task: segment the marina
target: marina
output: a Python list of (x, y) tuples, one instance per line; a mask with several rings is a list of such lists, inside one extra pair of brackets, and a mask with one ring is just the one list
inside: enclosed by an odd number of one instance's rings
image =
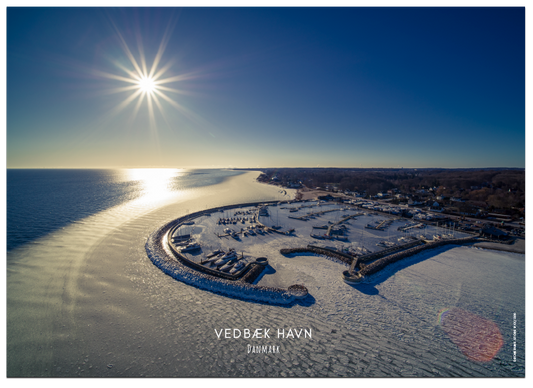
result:
[(58, 7), (6, 6), (6, 205), (5, 370), (9, 381), (31, 378), (167, 378), (278, 378), (339, 378), (344, 378), (526, 377), (526, 222), (525, 77), (527, 20), (524, 6), (462, 7), (316, 5), (305, 7), (270, 6)]
[[(299, 255), (311, 254), (338, 262), (341, 266), (338, 274), (347, 284), (357, 284), (391, 264), (420, 252), (446, 245), (458, 245), (484, 241), (481, 237), (466, 233), (413, 221), (396, 215), (379, 213), (361, 206), (316, 200), (312, 201), (276, 201), (228, 206), (223, 208), (209, 209), (182, 217), (168, 224), (158, 231), (158, 237), (152, 237), (152, 246), (147, 245), (148, 253), (158, 252), (158, 260), (152, 260), (155, 264), (165, 262), (166, 271), (172, 266), (182, 266), (200, 280), (190, 282), (203, 288), (212, 289), (208, 284), (212, 281), (224, 283), (222, 294), (231, 294), (232, 286), (239, 290), (244, 284), (250, 292), (243, 294), (237, 291), (233, 295), (244, 299), (270, 301), (277, 303), (292, 303), (297, 299), (289, 290), (299, 288), (299, 299), (306, 297), (302, 293), (305, 285), (290, 282), (292, 278), (276, 267), (283, 267), (283, 261), (289, 261)], [(313, 218), (317, 223), (313, 225), (305, 222)], [(291, 214), (307, 212), (297, 218)], [(264, 299), (265, 286), (270, 294)]]

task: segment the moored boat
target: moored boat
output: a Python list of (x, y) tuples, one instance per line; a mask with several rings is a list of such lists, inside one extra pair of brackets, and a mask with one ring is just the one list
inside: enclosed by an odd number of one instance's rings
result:
[(186, 246), (182, 248), (181, 248), (180, 252), (187, 252), (199, 249), (200, 247), (201, 246), (197, 243), (193, 242), (191, 243), (190, 243)]
[(230, 269), (229, 273), (232, 274), (236, 273), (237, 272), (245, 266), (243, 265), (245, 265), (243, 261), (239, 261)]

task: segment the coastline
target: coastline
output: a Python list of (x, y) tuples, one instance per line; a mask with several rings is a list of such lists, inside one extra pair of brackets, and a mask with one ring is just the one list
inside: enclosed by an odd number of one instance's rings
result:
[[(262, 375), (272, 377), (291, 376), (306, 373), (311, 377), (378, 377), (403, 375), (404, 355), (412, 366), (411, 374), (422, 377), (430, 376), (432, 367), (445, 376), (452, 376), (447, 369), (440, 369), (429, 359), (420, 359), (413, 352), (429, 352), (449, 361), (450, 365), (465, 365), (456, 348), (449, 347), (446, 339), (435, 338), (434, 328), (420, 323), (432, 320), (440, 307), (447, 306), (458, 294), (467, 302), (476, 299), (470, 295), (480, 289), (477, 284), (460, 294), (469, 280), (476, 277), (480, 263), (488, 264), (487, 276), (495, 275), (500, 262), (497, 254), (475, 250), (471, 252), (476, 261), (472, 263), (452, 254), (453, 266), (443, 265), (436, 260), (421, 261), (417, 267), (401, 265), (402, 270), (395, 277), (385, 276), (378, 283), (364, 284), (354, 291), (342, 281), (337, 263), (318, 257), (291, 258), (275, 268), (281, 273), (288, 270), (298, 275), (298, 281), (309, 286), (311, 302), (286, 306), (263, 303), (255, 303), (214, 293), (177, 281), (164, 273), (147, 257), (146, 246), (147, 238), (165, 223), (212, 206), (224, 206), (255, 199), (276, 200), (280, 195), (278, 186), (257, 186), (256, 171), (232, 177), (219, 185), (190, 189), (176, 198), (167, 198), (153, 205), (138, 201), (118, 209), (110, 209), (15, 252), (29, 265), (11, 267), (9, 292), (8, 373), (9, 377), (137, 377), (253, 377), (259, 367)], [(297, 322), (305, 328), (312, 328), (316, 341), (279, 341), (281, 357), (263, 361), (248, 356), (245, 340), (218, 341), (213, 330), (226, 327), (286, 327), (287, 322)], [(501, 324), (491, 313), (496, 308), (500, 318), (518, 311), (518, 331), (523, 332), (520, 300), (506, 299), (510, 287), (522, 287), (521, 282), (509, 281), (509, 273), (490, 280), (499, 289), (506, 287), (486, 315)], [(521, 374), (493, 363), (488, 375), (513, 376)], [(471, 376), (477, 372), (477, 365), (467, 362), (462, 375)], [(509, 260), (514, 271), (524, 265), (523, 260)], [(377, 359), (381, 353), (390, 355), (394, 363)], [(355, 366), (342, 369), (341, 357)], [(302, 364), (318, 358), (303, 369), (292, 362)], [(420, 290), (425, 294), (423, 299), (413, 295)], [(518, 343), (518, 355), (524, 354), (522, 344)], [(375, 368), (370, 371), (364, 367), (374, 362)], [(375, 345), (375, 338), (388, 346)], [(330, 362), (340, 366), (334, 369), (327, 366)], [(164, 356), (164, 362), (152, 362)], [(477, 296), (484, 302), (485, 293)], [(427, 279), (442, 279), (435, 283)], [(417, 276), (420, 269), (425, 276)]]
[(505, 244), (493, 242), (479, 242), (472, 244), (472, 246), (484, 249), (488, 249), (492, 250), (509, 252), (514, 253), (523, 254), (525, 255), (525, 238), (515, 238), (513, 243), (509, 244)]
[[(254, 180), (254, 182), (269, 187), (275, 188), (281, 191), (285, 191), (287, 196), (289, 196), (291, 200), (295, 200), (300, 192), (300, 189), (295, 189), (287, 188), (273, 184), (271, 184), (263, 182), (258, 181), (257, 179), (260, 175), (262, 172), (258, 170), (256, 171), (252, 171), (244, 173), (246, 174), (250, 174), (251, 177), (255, 172), (256, 174)], [(229, 179), (233, 178), (235, 177), (229, 177), (231, 178)]]

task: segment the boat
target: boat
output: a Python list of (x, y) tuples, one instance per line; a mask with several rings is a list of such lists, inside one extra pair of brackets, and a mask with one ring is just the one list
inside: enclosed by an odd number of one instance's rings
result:
[(229, 273), (232, 274), (234, 274), (240, 270), (240, 269), (244, 267), (244, 265), (245, 265), (243, 261), (239, 261), (230, 269)]
[(213, 257), (211, 257), (201, 263), (202, 264), (206, 264), (213, 263), (220, 259), (223, 255), (224, 257), (224, 253), (223, 252)]
[(243, 262), (238, 261), (237, 257), (219, 268), (220, 271), (225, 272), (230, 272), (237, 264), (241, 264), (239, 267), (239, 269), (242, 265), (242, 263)]
[(179, 251), (181, 252), (187, 252), (199, 249), (200, 247), (201, 246), (197, 243), (191, 242), (193, 243), (190, 243), (186, 246)]
[(174, 242), (174, 246), (179, 247), (185, 247), (191, 243), (191, 241), (190, 240), (186, 240), (184, 241)]
[(228, 258), (223, 257), (214, 262), (214, 265), (218, 267), (223, 265), (225, 264), (233, 258), (229, 257), (226, 257)]
[(237, 255), (235, 251), (230, 251), (221, 257), (221, 258), (216, 261), (215, 260), (215, 265), (220, 266), (218, 265), (222, 265), (228, 262), (228, 261), (237, 257)]
[(231, 251), (228, 251), (228, 252), (221, 257), (225, 258), (230, 257), (228, 258), (236, 257), (236, 251), (233, 249), (229, 250)]
[(396, 244), (392, 242), (386, 241), (381, 241), (376, 244), (376, 246), (381, 246), (387, 248), (389, 248), (395, 246)]
[(207, 256), (207, 258), (211, 258), (219, 255), (224, 252), (223, 251), (219, 249), (212, 252), (212, 253)]

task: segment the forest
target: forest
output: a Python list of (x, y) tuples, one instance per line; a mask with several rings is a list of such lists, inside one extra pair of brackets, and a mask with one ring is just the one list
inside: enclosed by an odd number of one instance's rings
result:
[(484, 207), (491, 211), (499, 210), (503, 211), (516, 210), (522, 213), (525, 206), (525, 169), (377, 169), (347, 168), (277, 168), (275, 169), (264, 169), (258, 180), (265, 183), (269, 182), (276, 183), (287, 187), (292, 184), (301, 184), (309, 188), (319, 188), (332, 191), (346, 191), (357, 192), (369, 196), (374, 196), (378, 193), (396, 189), (395, 193), (418, 195), (422, 189), (435, 196), (460, 199), (466, 204), (473, 204)]

